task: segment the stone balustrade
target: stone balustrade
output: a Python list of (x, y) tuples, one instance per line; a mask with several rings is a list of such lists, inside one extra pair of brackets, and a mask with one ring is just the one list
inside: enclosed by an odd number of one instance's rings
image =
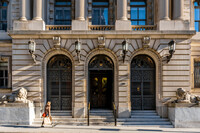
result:
[(71, 30), (71, 25), (46, 25), (46, 30)]
[(90, 25), (89, 28), (89, 30), (98, 30), (102, 31), (109, 30), (114, 30), (114, 27), (116, 26), (112, 25)]
[(133, 31), (141, 31), (152, 30), (156, 30), (156, 25), (133, 25), (132, 28)]

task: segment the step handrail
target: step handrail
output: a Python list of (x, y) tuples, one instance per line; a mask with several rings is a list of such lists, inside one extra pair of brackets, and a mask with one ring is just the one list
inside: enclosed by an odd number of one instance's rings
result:
[(117, 126), (117, 111), (114, 101), (113, 104), (113, 111), (115, 123), (115, 126)]
[(87, 112), (88, 116), (87, 124), (89, 127), (90, 122), (89, 122), (90, 110), (90, 101), (88, 104), (88, 108)]

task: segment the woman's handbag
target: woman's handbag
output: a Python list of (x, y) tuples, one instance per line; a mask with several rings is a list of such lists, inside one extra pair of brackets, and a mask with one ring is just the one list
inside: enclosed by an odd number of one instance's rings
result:
[(46, 117), (46, 113), (44, 113), (43, 112), (42, 117)]

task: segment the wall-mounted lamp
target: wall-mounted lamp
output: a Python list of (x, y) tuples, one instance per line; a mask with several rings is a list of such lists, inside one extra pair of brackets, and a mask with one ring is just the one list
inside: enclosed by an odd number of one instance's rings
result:
[(31, 40), (28, 42), (29, 52), (30, 53), (32, 57), (34, 62), (36, 62), (36, 57), (37, 57), (34, 53), (36, 49), (36, 45), (35, 41)]
[(123, 62), (124, 64), (126, 54), (128, 51), (129, 44), (125, 39), (122, 43), (122, 50), (123, 54), (122, 52), (123, 56), (122, 54)]
[(176, 49), (176, 42), (173, 40), (168, 43), (169, 53), (170, 55), (167, 56), (167, 63), (170, 61)]
[(79, 40), (75, 42), (75, 48), (77, 55), (79, 63), (80, 63), (80, 58), (81, 46), (81, 44), (82, 46), (81, 41), (80, 42)]

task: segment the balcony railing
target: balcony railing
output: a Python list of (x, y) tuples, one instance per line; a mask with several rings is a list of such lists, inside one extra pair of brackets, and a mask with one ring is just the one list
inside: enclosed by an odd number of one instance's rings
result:
[(46, 30), (71, 30), (71, 25), (46, 25)]
[(89, 28), (89, 30), (96, 30), (103, 31), (110, 30), (114, 30), (114, 27), (116, 26), (112, 25), (90, 25)]
[(152, 30), (156, 30), (156, 25), (133, 25), (132, 28), (133, 31), (141, 31)]

